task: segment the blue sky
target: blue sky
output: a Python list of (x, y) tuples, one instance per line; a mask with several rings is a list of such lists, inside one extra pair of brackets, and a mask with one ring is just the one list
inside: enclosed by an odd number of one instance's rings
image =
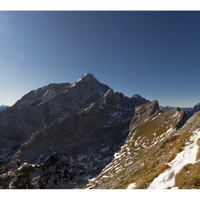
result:
[(12, 105), (24, 95), (30, 91), (51, 83), (73, 82), (77, 80), (85, 73), (92, 73), (99, 81), (108, 85), (116, 92), (121, 92), (130, 97), (136, 93), (150, 100), (158, 100), (160, 105), (181, 106), (193, 106), (200, 102), (200, 94), (199, 90), (200, 82), (200, 12), (188, 11), (100, 11), (0, 11), (0, 68), (1, 72), (0, 85), (0, 105)]

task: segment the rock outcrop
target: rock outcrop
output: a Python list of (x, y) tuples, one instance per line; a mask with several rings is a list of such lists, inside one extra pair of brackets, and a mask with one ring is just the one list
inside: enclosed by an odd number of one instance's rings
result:
[(192, 108), (186, 111), (186, 112), (188, 119), (196, 112), (200, 111), (200, 103), (197, 104)]
[(151, 101), (147, 100), (139, 95), (137, 94), (136, 94), (132, 96), (131, 99), (132, 103), (136, 106), (137, 106), (148, 103), (149, 102)]

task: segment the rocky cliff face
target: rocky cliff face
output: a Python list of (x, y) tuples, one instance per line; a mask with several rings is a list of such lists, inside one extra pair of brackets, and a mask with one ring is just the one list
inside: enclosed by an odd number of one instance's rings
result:
[(90, 74), (86, 74), (79, 80), (72, 84), (68, 83), (60, 84), (52, 84), (31, 92), (26, 95), (20, 100), (12, 107), (8, 109), (1, 113), (0, 118), (0, 128), (1, 126), (0, 134), (2, 139), (0, 143), (1, 145), (0, 153), (1, 157), (1, 161), (5, 161), (11, 158), (23, 143), (27, 141), (33, 136), (37, 133), (47, 128), (53, 124), (53, 123), (57, 123), (67, 116), (72, 116), (76, 114), (89, 107), (91, 103), (95, 102), (97, 100), (105, 94), (110, 87), (100, 83)]
[[(129, 98), (120, 93), (115, 92), (106, 85), (102, 84), (91, 74), (85, 74), (82, 78), (73, 83), (53, 84), (32, 91), (23, 97), (10, 108), (0, 114), (0, 133), (1, 137), (0, 146), (0, 157), (2, 165), (1, 172), (3, 174), (2, 187), (11, 188), (79, 188), (85, 186), (89, 179), (97, 175), (107, 164), (113, 160), (115, 154), (124, 143), (129, 133), (129, 124), (134, 115), (137, 104), (150, 102), (139, 96), (135, 96)], [(6, 171), (10, 171), (9, 175)]]

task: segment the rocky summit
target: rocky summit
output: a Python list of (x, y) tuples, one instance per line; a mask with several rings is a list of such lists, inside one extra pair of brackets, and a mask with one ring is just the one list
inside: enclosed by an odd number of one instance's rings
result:
[[(189, 139), (194, 135), (198, 135), (200, 116), (197, 111), (188, 121), (185, 111), (175, 108), (165, 112), (160, 111), (158, 101), (149, 101), (137, 94), (134, 95), (130, 98), (121, 93), (115, 92), (108, 86), (99, 82), (92, 74), (85, 74), (77, 81), (73, 83), (50, 84), (36, 90), (31, 91), (23, 97), (12, 106), (0, 112), (0, 188), (11, 188), (15, 189), (19, 188), (48, 189), (65, 189), (82, 188), (86, 189), (125, 188), (157, 188), (156, 178), (170, 168), (168, 163), (172, 162), (183, 150), (189, 144), (193, 144), (195, 139)], [(180, 175), (181, 171), (179, 170), (180, 173), (176, 172), (170, 177), (180, 176), (179, 180), (171, 185), (166, 181), (168, 188), (176, 187), (179, 188), (195, 188), (199, 187), (197, 183), (192, 183), (186, 186), (180, 181), (185, 179)], [(193, 165), (197, 165), (195, 161)]]

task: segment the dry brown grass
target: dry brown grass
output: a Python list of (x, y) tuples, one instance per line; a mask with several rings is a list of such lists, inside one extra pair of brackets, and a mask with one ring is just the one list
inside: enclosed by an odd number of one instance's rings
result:
[[(160, 149), (156, 151), (155, 150), (149, 151), (148, 156), (152, 155), (150, 162), (146, 163), (145, 165), (141, 167), (133, 173), (128, 176), (126, 180), (122, 180), (117, 188), (118, 189), (123, 189), (127, 188), (130, 183), (132, 183), (136, 182), (136, 186), (135, 189), (143, 189), (147, 188), (150, 183), (161, 173), (165, 171), (169, 166), (165, 164), (168, 163), (175, 158), (175, 157), (178, 153), (182, 151), (182, 150), (185, 145), (186, 140), (193, 134), (191, 133), (184, 133), (184, 134), (177, 136), (176, 137), (172, 136), (164, 141), (163, 142), (157, 149)], [(163, 162), (160, 158), (164, 153), (167, 154), (167, 157)]]
[(175, 177), (175, 186), (176, 186), (180, 189), (200, 189), (200, 164), (199, 162), (195, 164), (189, 164), (183, 167), (183, 168)]
[[(196, 160), (198, 161), (200, 158), (200, 148), (199, 148), (197, 153)], [(198, 139), (196, 144), (200, 147), (200, 138)]]
[[(194, 164), (189, 164), (183, 167), (183, 168), (175, 177), (175, 185), (181, 189), (200, 189), (200, 162), (198, 162)], [(197, 153), (196, 160), (198, 161), (200, 158), (200, 148), (199, 148)], [(199, 146), (200, 146), (200, 139), (198, 139), (196, 144)]]

